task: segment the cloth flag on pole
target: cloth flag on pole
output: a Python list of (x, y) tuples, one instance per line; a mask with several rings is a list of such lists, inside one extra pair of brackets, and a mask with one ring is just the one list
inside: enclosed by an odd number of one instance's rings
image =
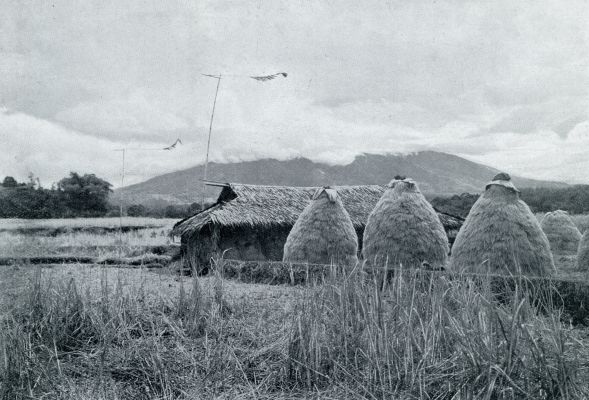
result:
[(280, 76), (282, 76), (285, 78), (289, 75), (285, 72), (280, 72), (275, 74), (263, 76), (251, 76), (251, 78), (262, 82), (272, 80)]
[(167, 147), (163, 148), (163, 150), (170, 150), (174, 149), (177, 145), (178, 144), (182, 144), (182, 142), (179, 137), (173, 144)]

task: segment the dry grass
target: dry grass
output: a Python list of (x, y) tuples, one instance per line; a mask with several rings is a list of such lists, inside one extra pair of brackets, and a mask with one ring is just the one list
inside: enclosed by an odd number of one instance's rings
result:
[(588, 372), (587, 345), (579, 342), (580, 334), (563, 325), (548, 303), (541, 304), (548, 309), (540, 315), (527, 294), (525, 281), (511, 288), (510, 295), (497, 302), (485, 282), (463, 278), (458, 279), (407, 270), (402, 274), (397, 274), (389, 287), (382, 291), (356, 277), (338, 278), (310, 292), (298, 306), (296, 320), (293, 324), (289, 346), (289, 377), (302, 387), (319, 388), (335, 384), (344, 385), (355, 396), (369, 398), (506, 398), (581, 398), (588, 394), (585, 377)]
[(580, 242), (577, 255), (577, 261), (576, 265), (578, 269), (584, 272), (589, 274), (589, 231), (586, 231), (583, 235)]
[(136, 256), (149, 250), (149, 247), (168, 246), (172, 243), (169, 235), (172, 225), (176, 220), (167, 219), (135, 218), (128, 217), (123, 219), (124, 232), (118, 232), (119, 218), (101, 218), (40, 220), (6, 220), (0, 219), (0, 257), (32, 257), (62, 255), (92, 257), (125, 257)]
[(167, 246), (171, 244), (171, 240), (168, 234), (170, 229), (160, 228), (150, 228), (125, 232), (120, 235), (116, 232), (104, 233), (72, 232), (52, 236), (45, 236), (5, 232), (0, 232), (0, 255), (7, 257), (28, 257), (65, 254), (72, 255), (103, 257), (118, 255), (122, 250), (124, 255), (133, 255), (139, 249), (156, 246)]
[(358, 251), (358, 238), (351, 219), (336, 191), (332, 189), (318, 189), (311, 202), (302, 212), (296, 221), (289, 234), (285, 243), (283, 260), (289, 262), (298, 262), (321, 263), (325, 264), (334, 263), (350, 265), (355, 265), (358, 261), (357, 255)]
[(416, 184), (411, 179), (399, 180), (393, 179), (368, 218), (364, 232), (362, 253), (365, 260), (372, 264), (386, 263), (391, 266), (421, 266), (423, 261), (436, 268), (440, 268), (446, 264), (449, 249), (448, 238), (440, 219), (434, 209), (419, 190)]
[(9, 306), (4, 302), (0, 340), (0, 354), (7, 362), (0, 366), (0, 398), (61, 398), (65, 399), (108, 398), (130, 399), (143, 398), (210, 398), (229, 392), (251, 393), (257, 385), (280, 387), (281, 339), (286, 336), (284, 323), (292, 296), (297, 289), (268, 290), (260, 285), (245, 286), (210, 277), (198, 280), (134, 270), (73, 266), (39, 270), (4, 271), (3, 277), (19, 275), (20, 289), (9, 294)]
[[(27, 265), (0, 267), (0, 399), (247, 399), (344, 398), (357, 399), (443, 399), (588, 398), (589, 330), (563, 323), (578, 316), (565, 316), (547, 300), (541, 303), (541, 313), (526, 294), (526, 281), (509, 286), (510, 291), (499, 300), (484, 280), (415, 271), (395, 275), (387, 287), (377, 288), (359, 269), (346, 276), (334, 267), (312, 279), (305, 279), (309, 273), (279, 266), (269, 274), (266, 265), (233, 267), (218, 260), (212, 276), (197, 279), (176, 275), (172, 269), (148, 270), (78, 265), (56, 265), (46, 269)], [(93, 240), (109, 245), (118, 235), (87, 236), (73, 234), (61, 238), (63, 244), (94, 252)], [(246, 284), (221, 278), (231, 272), (254, 282), (259, 276), (301, 286)], [(51, 251), (56, 244), (30, 235), (24, 238), (23, 251), (31, 248), (31, 241), (39, 240), (38, 251)], [(581, 287), (564, 298), (584, 303)]]
[[(583, 233), (587, 230), (589, 229), (589, 214), (574, 214), (570, 215), (570, 217), (581, 233)], [(535, 215), (538, 221), (542, 221), (543, 217), (547, 214), (545, 213), (536, 213)]]
[(500, 304), (482, 282), (462, 278), (436, 277), (416, 272), (397, 274), (389, 286), (380, 291), (357, 270), (350, 277), (334, 273), (322, 284), (310, 287), (294, 287), (242, 284), (221, 279), (219, 265), (214, 276), (198, 279), (140, 270), (63, 266), (47, 269), (0, 269), (1, 301), (0, 366), (0, 398), (118, 399), (293, 398), (456, 398), (580, 398), (587, 395), (588, 354), (584, 332), (560, 323), (558, 313), (538, 314), (520, 287)]
[[(53, 219), (0, 219), (0, 231), (13, 231), (21, 229), (44, 229), (67, 228), (73, 229), (94, 228), (118, 228), (121, 220), (117, 217), (110, 218), (75, 218)], [(178, 219), (164, 219), (141, 217), (123, 217), (122, 224), (125, 227), (171, 227)]]
[(570, 216), (565, 212), (561, 210), (547, 213), (541, 221), (541, 226), (549, 241), (551, 250), (555, 254), (576, 254), (579, 244), (582, 235)]
[(488, 272), (507, 274), (524, 274), (530, 276), (544, 276), (554, 274), (556, 270), (548, 239), (526, 203), (519, 198), (519, 193), (510, 182), (499, 181), (488, 184), (486, 190), (478, 199), (471, 209), (453, 245), (451, 259), (449, 265), (454, 271), (464, 271), (484, 273)]
[(580, 231), (582, 233), (586, 232), (589, 228), (589, 216), (588, 214), (585, 214), (581, 215), (571, 215), (571, 217), (573, 221)]

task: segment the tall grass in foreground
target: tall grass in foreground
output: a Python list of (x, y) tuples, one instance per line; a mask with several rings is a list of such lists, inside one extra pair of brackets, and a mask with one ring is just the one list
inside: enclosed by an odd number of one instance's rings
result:
[(520, 282), (506, 289), (502, 295), (484, 279), (459, 278), (411, 270), (398, 272), (384, 288), (362, 278), (359, 270), (347, 276), (332, 277), (328, 282), (308, 293), (298, 306), (292, 327), (288, 353), (290, 357), (288, 371), (290, 380), (307, 389), (343, 384), (356, 395), (380, 399), (403, 395), (413, 398), (449, 399), (580, 398), (586, 396), (587, 363), (575, 353), (577, 343), (543, 295), (542, 288), (531, 289), (531, 282)]
[(221, 275), (224, 267), (221, 260), (208, 280), (209, 293), (194, 279), (168, 296), (154, 296), (141, 284), (130, 288), (118, 278), (114, 282), (103, 269), (99, 284), (87, 290), (73, 280), (62, 282), (43, 276), (39, 269), (22, 299), (11, 311), (0, 317), (0, 399), (56, 398), (61, 399), (136, 399), (251, 398), (296, 398), (330, 394), (332, 398), (416, 398), (437, 399), (586, 398), (586, 378), (589, 374), (586, 349), (541, 296), (528, 297), (527, 282), (510, 286), (509, 294), (497, 299), (495, 288), (481, 280), (407, 271), (397, 274), (382, 287), (357, 270), (344, 274), (333, 269), (325, 281), (302, 290), (292, 305), (282, 311), (266, 310), (244, 300), (232, 303)]
[[(185, 346), (188, 339), (202, 336), (208, 319), (214, 312), (214, 307), (204, 299), (196, 279), (189, 293), (181, 285), (177, 299), (150, 298), (141, 286), (124, 293), (122, 281), (109, 282), (103, 269), (99, 293), (81, 293), (73, 280), (66, 283), (43, 280), (38, 269), (24, 301), (0, 322), (0, 399), (38, 398), (60, 394), (61, 398), (84, 398), (91, 393), (91, 398), (151, 398), (174, 399), (181, 394), (187, 378), (186, 370), (194, 371), (202, 368)], [(82, 388), (86, 391), (77, 395), (71, 392)]]

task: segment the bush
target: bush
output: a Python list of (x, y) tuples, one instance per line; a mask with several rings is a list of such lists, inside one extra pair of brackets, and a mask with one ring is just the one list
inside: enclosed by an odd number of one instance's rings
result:
[(140, 204), (136, 204), (129, 206), (127, 209), (127, 215), (133, 217), (138, 217), (145, 216), (147, 215), (147, 211), (146, 207)]
[[(574, 185), (562, 188), (520, 188), (520, 198), (527, 203), (533, 212), (548, 212), (558, 210), (565, 210), (572, 214), (580, 214), (589, 212), (589, 185)], [(474, 194), (462, 193), (464, 194), (447, 197), (435, 197), (430, 203), (438, 210), (453, 215), (460, 216), (466, 218), (471, 207), (478, 198), (478, 194)]]
[(69, 177), (62, 179), (57, 186), (50, 189), (42, 188), (38, 179), (31, 174), (28, 183), (19, 183), (10, 177), (6, 177), (3, 182), (4, 189), (0, 195), (0, 218), (56, 218), (79, 217), (97, 217), (104, 216), (109, 210), (108, 200), (111, 184), (91, 174), (80, 175), (72, 171)]

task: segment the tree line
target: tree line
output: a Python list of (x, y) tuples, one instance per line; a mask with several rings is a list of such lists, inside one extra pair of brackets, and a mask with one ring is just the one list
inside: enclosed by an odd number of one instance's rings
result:
[(55, 218), (78, 217), (102, 217), (109, 211), (108, 197), (111, 192), (111, 184), (93, 174), (87, 174), (81, 175), (72, 171), (69, 176), (62, 179), (50, 188), (42, 188), (39, 179), (30, 174), (28, 182), (19, 182), (11, 176), (5, 176), (0, 189), (0, 218)]
[[(520, 190), (520, 198), (528, 204), (530, 208), (534, 213), (543, 212), (548, 212), (558, 210), (565, 210), (572, 214), (580, 214), (589, 213), (589, 185), (573, 185), (563, 188), (524, 188)], [(436, 197), (430, 202), (434, 207), (440, 211), (465, 218), (468, 214), (472, 206), (480, 196), (476, 194), (462, 193), (464, 194), (445, 197)]]
[[(0, 218), (17, 218), (30, 219), (53, 218), (96, 217), (120, 216), (120, 205), (109, 203), (109, 196), (112, 191), (112, 185), (105, 180), (100, 178), (93, 174), (80, 174), (72, 171), (69, 176), (64, 178), (49, 188), (43, 188), (38, 178), (30, 174), (27, 182), (19, 182), (11, 176), (6, 176), (0, 186)], [(200, 211), (201, 207), (199, 203), (181, 205), (170, 205), (158, 207), (146, 207), (140, 204), (134, 204), (124, 207), (123, 214), (128, 216), (139, 217), (172, 218), (184, 218)], [(205, 204), (206, 208), (211, 204)]]
[[(126, 215), (134, 217), (143, 217), (166, 218), (184, 218), (193, 215), (202, 209), (200, 203), (195, 202), (190, 204), (176, 204), (157, 207), (158, 206), (147, 207), (141, 204), (132, 204), (126, 208)], [(205, 209), (213, 204), (205, 203)]]
[[(58, 218), (119, 216), (119, 207), (109, 203), (109, 196), (112, 191), (110, 183), (94, 174), (80, 174), (72, 171), (69, 176), (62, 179), (50, 188), (43, 188), (38, 178), (31, 174), (26, 182), (19, 182), (9, 175), (5, 177), (0, 187), (0, 218)], [(520, 197), (528, 204), (533, 212), (547, 212), (561, 209), (573, 214), (589, 213), (589, 185), (574, 185), (563, 188), (521, 188)], [(201, 210), (200, 204), (193, 203), (188, 205), (170, 205), (158, 208), (147, 208), (140, 204), (134, 204), (125, 208), (124, 215), (137, 216), (183, 218)], [(440, 211), (465, 218), (480, 195), (464, 193), (447, 197), (434, 197), (431, 202), (434, 207)]]

